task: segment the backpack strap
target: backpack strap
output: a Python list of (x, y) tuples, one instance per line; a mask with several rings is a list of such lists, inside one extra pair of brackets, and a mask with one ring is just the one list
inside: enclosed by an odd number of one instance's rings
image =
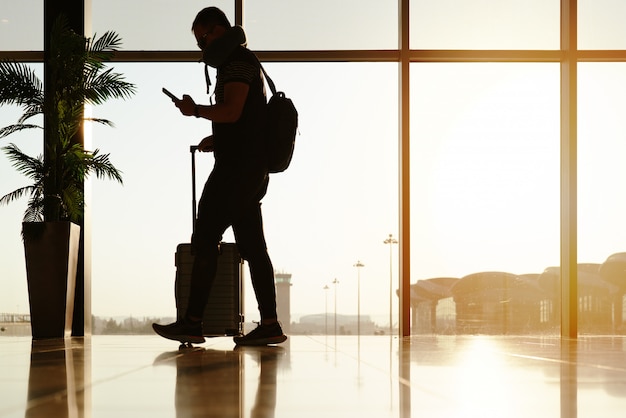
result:
[(211, 82), (208, 69), (208, 64), (205, 64), (204, 70), (205, 80), (207, 88), (207, 95), (209, 95), (210, 104), (213, 105), (213, 96), (211, 93)]
[(262, 65), (259, 60), (260, 67), (267, 82), (273, 95), (277, 94), (276, 93), (276, 88), (274, 83), (267, 73)]

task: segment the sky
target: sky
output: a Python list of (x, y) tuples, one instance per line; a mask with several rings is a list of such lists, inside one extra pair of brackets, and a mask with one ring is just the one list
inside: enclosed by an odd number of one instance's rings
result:
[[(494, 270), (519, 274), (538, 273), (559, 263), (559, 64), (430, 64), (411, 65), (411, 282), (434, 277), (459, 277), (476, 272)], [(271, 176), (269, 191), (263, 202), (266, 237), (275, 269), (292, 274), (291, 303), (293, 316), (324, 312), (336, 295), (338, 313), (356, 314), (358, 281), (361, 288), (361, 312), (384, 326), (388, 323), (390, 276), (393, 292), (398, 286), (398, 247), (383, 244), (390, 233), (398, 238), (398, 66), (393, 63), (266, 63), (265, 67), (279, 88), (294, 100), (301, 116), (294, 160), (287, 172)], [(92, 110), (94, 116), (113, 120), (115, 128), (96, 126), (90, 130), (91, 146), (111, 155), (111, 160), (123, 173), (124, 185), (97, 179), (91, 181), (93, 314), (100, 316), (174, 316), (174, 253), (177, 245), (190, 240), (191, 226), (190, 146), (210, 133), (210, 122), (183, 117), (161, 91), (164, 86), (177, 95), (190, 94), (202, 103), (208, 102), (201, 63), (117, 64), (114, 68), (139, 87), (131, 101), (111, 101)], [(625, 201), (618, 182), (626, 176), (621, 162), (626, 154), (623, 121), (626, 78), (626, 64), (587, 63), (579, 65), (579, 261), (601, 263), (612, 253), (626, 251)], [(352, 1), (327, 2), (270, 1), (246, 7), (244, 24), (251, 49), (395, 49), (397, 1), (384, 8), (377, 2)], [(412, 21), (423, 30), (412, 32), (412, 45), (417, 48), (558, 49), (558, 2), (532, 1), (522, 10), (515, 1), (474, 0), (473, 24), (464, 17), (468, 12), (449, 1), (413, 1)], [(150, 1), (155, 31), (135, 23), (145, 17), (145, 1), (93, 1), (94, 33), (115, 30), (124, 39), (123, 49), (195, 49), (190, 29), (192, 19), (205, 2)], [(0, 226), (2, 246), (0, 312), (28, 312), (28, 302), (19, 229), (25, 201), (0, 208)], [(587, 1), (578, 2), (588, 17), (581, 18), (580, 45), (626, 47), (616, 40), (623, 30), (611, 13), (602, 14)], [(18, 22), (27, 15), (0, 0), (0, 50), (8, 48), (6, 34), (22, 33)], [(0, 156), (0, 195), (26, 183)], [(4, 138), (34, 155), (41, 153), (40, 134), (31, 132)], [(11, 37), (11, 49), (38, 49), (33, 32)], [(198, 155), (198, 188), (212, 167), (212, 155)], [(20, 113), (18, 108), (0, 108), (1, 126), (13, 123)], [(246, 316), (255, 319), (255, 302), (248, 285), (246, 293)], [(621, 3), (602, 0), (604, 8), (623, 14)], [(281, 10), (281, 25), (267, 24), (276, 21), (274, 10)], [(397, 298), (393, 295), (392, 315), (397, 322)], [(39, 2), (20, 3), (36, 9)], [(216, 4), (229, 11), (228, 1)], [(334, 14), (322, 14), (332, 4)], [(358, 271), (354, 266), (359, 260), (365, 265)], [(223, 239), (233, 241), (229, 231)]]

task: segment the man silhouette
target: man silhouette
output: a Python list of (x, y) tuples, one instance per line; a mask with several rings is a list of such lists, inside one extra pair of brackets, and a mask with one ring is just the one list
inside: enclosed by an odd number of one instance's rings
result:
[(264, 234), (260, 201), (267, 191), (268, 175), (265, 140), (263, 132), (266, 109), (266, 98), (258, 58), (245, 46), (247, 37), (240, 26), (231, 26), (225, 14), (219, 8), (209, 7), (199, 11), (191, 27), (205, 63), (217, 69), (217, 78), (215, 90), (215, 105), (198, 105), (188, 94), (173, 102), (183, 115), (212, 120), (213, 135), (204, 138), (198, 145), (199, 151), (214, 152), (215, 164), (204, 187), (199, 203), (192, 243), (194, 255), (188, 308), (184, 317), (169, 325), (153, 324), (153, 330), (163, 337), (183, 342), (200, 343), (205, 341), (202, 332), (202, 318), (217, 269), (218, 246), (226, 229), (231, 226), (242, 258), (247, 260), (261, 318), (258, 327), (247, 335), (233, 337), (236, 345), (263, 345), (281, 343), (287, 339), (277, 319), (276, 296), (273, 267), (267, 251)]

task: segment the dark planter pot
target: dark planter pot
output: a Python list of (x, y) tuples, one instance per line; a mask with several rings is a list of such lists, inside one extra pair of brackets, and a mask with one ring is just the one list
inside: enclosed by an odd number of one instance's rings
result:
[(24, 223), (22, 231), (24, 242), (31, 319), (32, 335), (34, 339), (55, 338), (63, 338), (71, 335), (76, 277), (80, 232), (80, 227), (70, 222), (46, 222)]

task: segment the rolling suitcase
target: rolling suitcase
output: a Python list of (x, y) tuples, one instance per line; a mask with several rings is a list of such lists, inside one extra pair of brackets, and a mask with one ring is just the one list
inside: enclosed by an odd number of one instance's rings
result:
[[(243, 269), (243, 260), (238, 251), (235, 243), (220, 243), (216, 277), (203, 316), (203, 335), (208, 336), (226, 336), (241, 335), (243, 331), (243, 289), (242, 285)], [(188, 303), (193, 261), (193, 256), (190, 243), (182, 243), (177, 246), (175, 257), (176, 274), (175, 285), (175, 292), (177, 315), (179, 319), (185, 315)], [(196, 207), (195, 154), (197, 147), (192, 145), (190, 149), (192, 161), (192, 220), (195, 228)]]

